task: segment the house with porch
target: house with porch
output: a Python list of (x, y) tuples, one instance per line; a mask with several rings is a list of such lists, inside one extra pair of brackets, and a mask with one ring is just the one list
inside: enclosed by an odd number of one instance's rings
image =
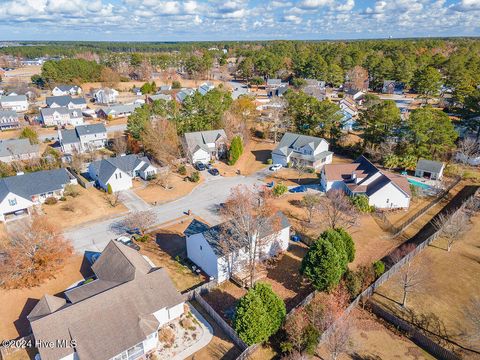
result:
[(14, 218), (21, 215), (28, 214), (33, 206), (42, 204), (49, 197), (61, 198), (64, 192), (65, 186), (69, 184), (76, 184), (77, 182), (74, 176), (62, 167), (61, 169), (48, 170), (29, 173), (19, 173), (15, 176), (8, 177), (0, 179), (0, 221), (5, 221), (10, 218)]
[(58, 130), (58, 137), (61, 148), (64, 153), (72, 154), (75, 153), (83, 153), (89, 151), (94, 151), (105, 147), (107, 143), (107, 130), (103, 124), (91, 124), (89, 125), (81, 125), (77, 126), (73, 129)]
[(29, 139), (6, 139), (4, 140), (0, 140), (0, 161), (5, 163), (9, 163), (13, 161), (24, 161), (41, 157), (40, 150), (40, 144), (31, 144)]
[(106, 88), (99, 88), (101, 89), (94, 90), (92, 94), (92, 96), (95, 100), (96, 103), (101, 104), (107, 104), (105, 105), (116, 103), (119, 92), (114, 89)]
[(320, 168), (326, 164), (331, 164), (333, 157), (333, 152), (329, 151), (329, 144), (325, 139), (311, 136), (287, 132), (284, 135), (278, 145), (272, 152), (272, 162), (275, 164), (280, 164), (285, 167), (290, 163), (293, 165), (298, 164), (316, 169)]
[(16, 112), (12, 110), (1, 110), (0, 108), (0, 129), (1, 131), (18, 128), (20, 127), (18, 116)]
[(73, 109), (84, 110), (87, 108), (87, 104), (85, 98), (75, 98), (68, 95), (61, 96), (52, 96), (46, 98), (46, 103), (47, 107), (52, 108), (56, 108), (65, 107), (69, 109)]
[(146, 157), (140, 157), (134, 154), (131, 154), (99, 160), (91, 163), (88, 168), (89, 175), (100, 187), (106, 191), (108, 191), (109, 184), (113, 193), (129, 189), (133, 186), (132, 180), (137, 177), (148, 180), (157, 174), (157, 170)]
[(71, 96), (77, 95), (81, 95), (82, 91), (81, 87), (74, 85), (56, 85), (52, 90), (52, 95), (54, 96), (58, 96), (73, 95)]
[(183, 141), (184, 150), (192, 164), (199, 162), (206, 164), (211, 160), (226, 158), (228, 149), (227, 144), (227, 137), (225, 132), (222, 128), (218, 130), (216, 130), (193, 132), (184, 134)]
[(362, 155), (352, 163), (348, 164), (328, 164), (322, 169), (320, 182), (323, 189), (327, 192), (331, 190), (343, 190), (348, 196), (354, 196), (362, 194), (367, 196), (369, 200), (369, 205), (382, 209), (408, 208), (410, 203), (411, 195), (409, 182), (406, 177), (385, 171), (379, 169), (366, 158)]
[[(190, 226), (186, 230), (186, 240), (187, 254), (188, 258), (210, 276), (214, 278), (220, 283), (228, 280), (232, 276), (242, 277), (247, 268), (248, 254), (246, 247), (241, 247), (242, 240), (225, 243), (225, 236), (232, 236), (232, 222), (227, 222), (211, 227), (205, 224), (199, 227), (198, 220), (192, 223), (198, 232), (190, 230)], [(281, 211), (271, 217), (260, 231), (258, 235), (260, 237), (257, 258), (261, 260), (265, 260), (274, 256), (288, 249), (289, 243), (291, 225), (286, 217)]]
[(78, 109), (71, 109), (67, 107), (54, 107), (52, 108), (44, 108), (40, 109), (40, 118), (42, 122), (45, 126), (63, 126), (70, 125), (74, 126), (83, 125), (84, 121), (82, 111)]
[(424, 159), (419, 159), (416, 166), (415, 173), (415, 177), (425, 178), (431, 180), (441, 180), (443, 176), (443, 172), (445, 167), (444, 163), (437, 161), (430, 160)]
[(158, 331), (184, 314), (184, 298), (176, 289), (165, 269), (155, 267), (137, 251), (117, 241), (110, 241), (92, 267), (96, 279), (65, 291), (63, 296), (44, 295), (27, 316), (36, 342), (46, 344), (53, 343), (57, 346), (37, 346), (41, 360), (103, 360), (144, 359), (159, 346)]

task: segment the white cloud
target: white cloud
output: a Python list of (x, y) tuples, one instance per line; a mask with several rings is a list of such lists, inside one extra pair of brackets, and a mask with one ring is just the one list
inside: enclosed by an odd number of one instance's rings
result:
[(284, 20), (288, 22), (292, 22), (296, 24), (300, 24), (302, 22), (302, 18), (298, 16), (294, 15), (286, 15), (288, 16), (284, 16)]

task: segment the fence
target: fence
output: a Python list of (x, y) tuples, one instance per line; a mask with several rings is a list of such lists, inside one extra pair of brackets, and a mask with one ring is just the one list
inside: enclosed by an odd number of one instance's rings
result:
[(375, 303), (369, 302), (369, 307), (373, 313), (387, 321), (408, 334), (408, 335), (414, 342), (434, 356), (438, 359), (445, 360), (458, 360), (461, 358), (433, 341), (406, 321), (402, 320)]
[(79, 174), (72, 169), (70, 168), (68, 168), (69, 172), (76, 178), (78, 183), (83, 187), (87, 189), (93, 187), (94, 185), (94, 181), (90, 181), (88, 180), (80, 174)]

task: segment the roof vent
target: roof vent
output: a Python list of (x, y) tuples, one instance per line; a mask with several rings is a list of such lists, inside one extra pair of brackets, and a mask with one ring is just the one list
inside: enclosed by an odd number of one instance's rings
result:
[(18, 172), (16, 174), (18, 177), (20, 175), (24, 175), (24, 172), (20, 172), (22, 171)]

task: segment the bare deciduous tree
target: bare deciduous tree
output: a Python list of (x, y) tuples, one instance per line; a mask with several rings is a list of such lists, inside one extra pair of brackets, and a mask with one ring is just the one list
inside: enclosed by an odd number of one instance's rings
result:
[(127, 142), (126, 138), (123, 134), (119, 133), (115, 133), (113, 139), (111, 143), (111, 148), (114, 153), (118, 156), (118, 155), (125, 154), (127, 150)]
[(466, 334), (467, 339), (468, 343), (477, 344), (477, 349), (480, 349), (480, 297), (476, 296), (478, 297), (473, 298), (467, 306), (465, 310), (465, 314), (467, 318), (471, 319), (471, 322), (473, 326), (472, 331)]
[(225, 221), (224, 225), (222, 246), (228, 256), (230, 264), (238, 266), (241, 270), (247, 272), (248, 283), (251, 288), (254, 284), (258, 267), (263, 255), (265, 244), (276, 241), (269, 236), (260, 236), (263, 234), (274, 234), (271, 236), (276, 236), (280, 226), (280, 218), (276, 213), (275, 209), (272, 203), (270, 193), (253, 190), (241, 185), (232, 189), (230, 195), (221, 211), (221, 215)]
[(129, 230), (133, 230), (138, 229), (141, 235), (144, 235), (146, 231), (156, 223), (157, 218), (155, 213), (151, 210), (144, 210), (142, 211), (135, 211), (130, 213), (123, 221), (123, 226)]
[(164, 165), (171, 165), (180, 155), (180, 144), (176, 128), (173, 122), (163, 118), (152, 119), (151, 124), (148, 124), (142, 135), (144, 146), (147, 151), (152, 154), (156, 161)]
[(287, 115), (285, 111), (286, 107), (286, 99), (279, 97), (274, 97), (269, 104), (270, 106), (268, 107), (266, 120), (269, 126), (269, 131), (273, 133), (274, 143), (277, 143), (278, 133), (283, 132), (288, 131), (292, 124), (291, 119)]
[[(401, 288), (402, 292), (402, 300), (401, 305), (405, 308), (407, 305), (408, 295), (416, 290), (423, 281), (424, 279), (424, 269), (420, 262), (414, 266), (410, 260), (400, 269), (399, 273), (399, 284)], [(411, 244), (408, 244), (403, 246), (396, 250), (391, 256), (392, 260), (396, 263), (399, 261), (405, 256), (415, 249), (415, 245)]]
[(322, 197), (319, 207), (320, 213), (324, 218), (327, 223), (328, 227), (335, 229), (340, 228), (349, 228), (357, 224), (358, 217), (355, 208), (349, 199), (342, 190), (331, 190), (327, 192), (325, 197)]
[(170, 185), (170, 181), (172, 173), (171, 169), (169, 165), (160, 168), (158, 172), (158, 174), (157, 172), (155, 183), (163, 187), (168, 190), (172, 188)]
[(446, 240), (447, 246), (447, 250), (449, 253), (451, 249), (455, 242), (461, 239), (463, 233), (467, 231), (469, 226), (469, 218), (466, 212), (462, 210), (459, 210), (453, 213), (441, 213), (434, 219), (433, 223), (435, 227), (439, 232), (440, 237)]
[(115, 192), (111, 194), (108, 194), (106, 191), (104, 194), (105, 201), (112, 207), (115, 207), (119, 205), (120, 201), (120, 192)]
[(352, 334), (351, 325), (351, 319), (347, 317), (348, 318), (342, 319), (338, 319), (329, 332), (325, 343), (326, 347), (330, 354), (332, 360), (337, 360), (339, 356), (343, 353), (348, 352), (352, 347), (351, 332)]
[(305, 210), (307, 215), (308, 223), (311, 223), (313, 219), (314, 214), (318, 211), (318, 207), (321, 201), (320, 197), (318, 194), (314, 194), (306, 193), (308, 194), (304, 195), (301, 201), (301, 205)]
[(293, 346), (296, 351), (300, 352), (303, 350), (304, 338), (304, 330), (308, 324), (308, 319), (304, 309), (303, 308), (299, 308), (294, 310), (293, 314), (288, 317), (285, 323), (284, 327), (288, 340)]
[(300, 184), (300, 180), (302, 175), (306, 173), (308, 166), (302, 161), (296, 161), (293, 166), (297, 174), (297, 183)]
[(466, 138), (459, 142), (457, 156), (458, 161), (464, 163), (468, 163), (472, 159), (480, 156), (480, 142), (473, 138)]

